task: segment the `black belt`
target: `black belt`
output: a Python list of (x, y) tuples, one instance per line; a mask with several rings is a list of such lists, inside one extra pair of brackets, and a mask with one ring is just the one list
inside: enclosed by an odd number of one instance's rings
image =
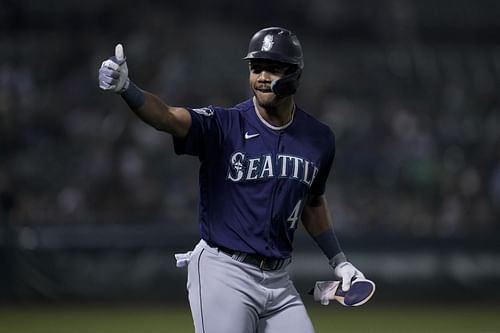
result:
[(259, 268), (264, 271), (273, 271), (282, 268), (287, 265), (291, 262), (291, 258), (279, 259), (281, 258), (272, 258), (259, 255), (237, 251), (217, 245), (211, 242), (207, 241), (205, 242), (210, 246), (216, 248), (221, 252), (229, 256), (233, 259)]

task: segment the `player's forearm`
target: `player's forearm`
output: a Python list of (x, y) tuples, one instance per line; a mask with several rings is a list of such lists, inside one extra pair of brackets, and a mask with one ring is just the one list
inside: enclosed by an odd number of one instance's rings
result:
[(323, 196), (316, 196), (309, 198), (308, 202), (304, 207), (301, 219), (304, 226), (307, 231), (312, 237), (316, 237), (325, 231), (332, 228), (331, 216), (329, 212), (328, 207), (326, 203), (326, 198)]
[(191, 119), (188, 111), (182, 108), (171, 107), (165, 104), (160, 98), (153, 94), (142, 90), (132, 83), (129, 89), (121, 95), (137, 116), (146, 123), (159, 130), (167, 132), (177, 137), (185, 137), (187, 134), (191, 123)]
[(345, 256), (341, 248), (333, 228), (331, 220), (331, 216), (329, 212), (327, 202), (325, 196), (315, 196), (310, 199), (304, 209), (302, 215), (302, 222), (306, 230), (312, 237), (329, 260), (333, 267), (346, 260)]

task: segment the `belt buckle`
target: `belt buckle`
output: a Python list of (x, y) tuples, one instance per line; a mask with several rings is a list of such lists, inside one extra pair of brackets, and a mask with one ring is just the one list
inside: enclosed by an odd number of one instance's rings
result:
[(278, 260), (272, 260), (272, 265), (269, 264), (268, 259), (270, 258), (265, 257), (260, 260), (259, 268), (262, 270), (266, 271), (270, 271), (278, 269), (280, 261)]
[(267, 259), (268, 258), (264, 257), (260, 260), (259, 268), (264, 271), (268, 271), (270, 270), (268, 266), (267, 268)]
[(260, 261), (259, 268), (262, 270), (266, 270), (264, 266), (265, 266), (266, 262), (266, 258), (264, 256)]

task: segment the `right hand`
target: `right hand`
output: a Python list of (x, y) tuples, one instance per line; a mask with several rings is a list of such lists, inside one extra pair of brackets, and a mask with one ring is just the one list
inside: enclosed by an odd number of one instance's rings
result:
[(128, 69), (125, 58), (122, 44), (117, 44), (115, 48), (115, 56), (111, 57), (103, 62), (99, 70), (99, 87), (104, 90), (113, 92), (117, 93), (121, 93), (127, 90), (129, 85), (130, 81), (128, 77)]

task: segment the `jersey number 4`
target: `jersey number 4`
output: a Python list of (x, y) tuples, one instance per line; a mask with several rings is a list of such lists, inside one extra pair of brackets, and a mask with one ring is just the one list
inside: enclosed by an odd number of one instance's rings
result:
[(296, 228), (297, 223), (300, 218), (301, 205), (302, 201), (303, 200), (299, 200), (295, 206), (287, 220), (289, 223), (289, 228), (292, 229)]

